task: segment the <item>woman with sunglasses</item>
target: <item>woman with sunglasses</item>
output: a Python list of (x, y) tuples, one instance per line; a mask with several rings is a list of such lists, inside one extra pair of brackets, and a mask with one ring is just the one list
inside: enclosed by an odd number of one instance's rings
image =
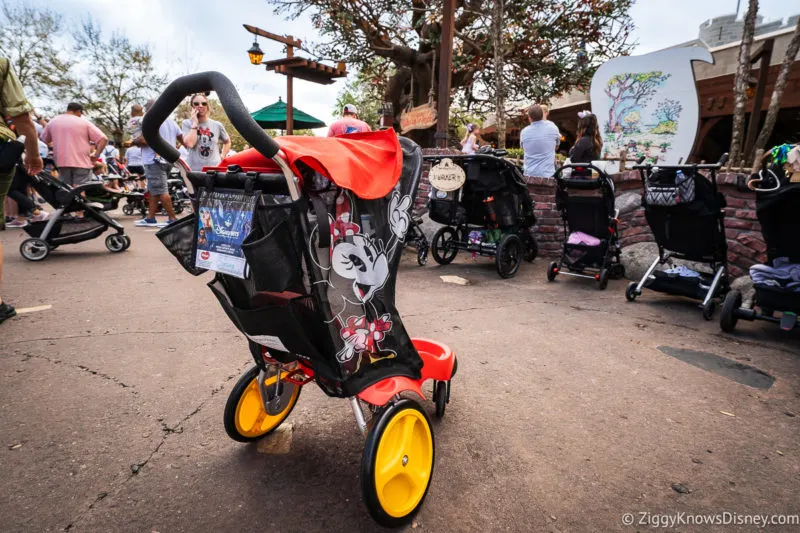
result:
[[(188, 151), (187, 163), (192, 171), (201, 171), (205, 167), (213, 167), (218, 165), (222, 159), (221, 154), (227, 154), (230, 148), (231, 140), (225, 128), (221, 123), (210, 118), (208, 98), (203, 94), (199, 93), (192, 96), (190, 100), (191, 112), (191, 118), (184, 120), (183, 125), (183, 143)], [(222, 150), (219, 149), (222, 142)]]

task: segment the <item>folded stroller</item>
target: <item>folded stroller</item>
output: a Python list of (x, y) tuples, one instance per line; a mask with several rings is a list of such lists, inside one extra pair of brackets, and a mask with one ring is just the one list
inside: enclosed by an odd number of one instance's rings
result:
[[(799, 326), (797, 316), (800, 311), (800, 218), (797, 211), (800, 206), (800, 183), (791, 183), (778, 164), (764, 170), (749, 179), (748, 186), (756, 192), (756, 212), (767, 247), (768, 264), (752, 266), (750, 272), (755, 292), (752, 308), (742, 308), (742, 293), (732, 290), (725, 299), (720, 319), (720, 328), (726, 332), (733, 332), (739, 319), (751, 321), (762, 320), (778, 323), (783, 331), (789, 331)], [(780, 317), (775, 316), (776, 312), (782, 313)]]
[[(659, 253), (640, 281), (629, 283), (625, 294), (628, 301), (633, 301), (641, 294), (644, 287), (660, 292), (701, 300), (703, 317), (710, 321), (717, 305), (717, 299), (723, 297), (729, 291), (729, 281), (727, 271), (727, 244), (724, 228), (724, 216), (725, 198), (717, 191), (716, 173), (728, 159), (725, 153), (717, 164), (654, 166), (650, 164), (638, 164), (632, 167), (639, 170), (644, 190), (642, 200), (646, 219), (658, 246)], [(658, 266), (663, 265), (676, 259), (708, 265), (711, 271), (698, 272), (683, 266), (666, 271), (656, 270)], [(705, 178), (698, 170), (709, 170), (710, 179)]]
[[(31, 261), (40, 261), (45, 259), (51, 251), (64, 244), (72, 244), (94, 239), (111, 228), (114, 232), (106, 237), (105, 244), (108, 250), (115, 253), (121, 252), (129, 248), (131, 241), (121, 225), (80, 194), (84, 192), (104, 191), (102, 182), (91, 182), (73, 188), (43, 172), (34, 176), (29, 176), (30, 184), (43, 199), (55, 209), (47, 220), (31, 223), (23, 229), (32, 237), (21, 243), (20, 252), (23, 257)], [(84, 218), (74, 218), (70, 213), (84, 211)]]
[[(599, 290), (604, 290), (610, 278), (618, 279), (624, 277), (624, 268), (620, 261), (620, 250), (617, 214), (615, 207), (614, 185), (610, 177), (599, 168), (588, 164), (568, 164), (557, 170), (554, 176), (556, 183), (556, 206), (560, 211), (564, 226), (564, 246), (562, 255), (558, 262), (553, 262), (548, 266), (547, 277), (548, 281), (554, 281), (558, 273), (597, 280)], [(596, 179), (591, 176), (592, 169), (599, 174)], [(570, 177), (565, 177), (568, 170)]]
[[(246, 443), (266, 437), (290, 415), (303, 386), (314, 381), (328, 396), (349, 398), (359, 428), (366, 437), (360, 477), (364, 501), (373, 518), (383, 525), (398, 526), (409, 522), (421, 506), (431, 482), (434, 464), (433, 428), (426, 413), (415, 399), (404, 397), (411, 393), (424, 399), (421, 387), (426, 380), (433, 380), (436, 416), (443, 416), (456, 366), (455, 354), (442, 343), (409, 337), (395, 305), (395, 282), (422, 168), (421, 148), (407, 139), (397, 139), (393, 130), (351, 135), (343, 138), (285, 137), (276, 142), (253, 121), (231, 81), (217, 72), (207, 72), (180, 78), (169, 85), (144, 118), (143, 136), (155, 151), (186, 173), (195, 195), (195, 211), (156, 234), (189, 273), (200, 275), (206, 267), (217, 271), (209, 285), (230, 320), (247, 337), (254, 363), (233, 386), (223, 413), (224, 428), (232, 439)], [(254, 148), (224, 160), (224, 167), (187, 173), (176, 150), (159, 136), (158, 127), (189, 94), (214, 90), (234, 126)], [(278, 486), (269, 488), (272, 496), (281, 490)]]

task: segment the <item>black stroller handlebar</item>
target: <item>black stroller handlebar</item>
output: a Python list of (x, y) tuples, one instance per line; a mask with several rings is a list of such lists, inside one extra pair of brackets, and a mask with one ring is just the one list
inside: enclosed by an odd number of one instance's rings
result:
[(598, 174), (606, 179), (611, 179), (605, 171), (594, 165), (590, 163), (570, 163), (563, 165), (557, 169), (553, 177), (556, 179), (568, 179), (566, 178), (562, 178), (561, 175), (564, 169), (576, 168), (579, 169), (589, 169), (598, 172)]
[(714, 164), (689, 164), (667, 165), (662, 165), (658, 164), (654, 165), (650, 163), (644, 164), (638, 163), (631, 168), (636, 169), (650, 169), (655, 167), (672, 170), (718, 170), (729, 160), (729, 153), (724, 153), (720, 158), (718, 162)]
[(215, 91), (225, 112), (235, 128), (247, 142), (267, 158), (273, 158), (280, 149), (279, 145), (253, 120), (233, 84), (227, 77), (218, 72), (208, 71), (181, 77), (170, 83), (146, 114), (142, 124), (143, 135), (147, 143), (158, 154), (171, 163), (175, 163), (180, 157), (178, 150), (166, 142), (159, 134), (159, 128), (186, 96), (202, 92)]

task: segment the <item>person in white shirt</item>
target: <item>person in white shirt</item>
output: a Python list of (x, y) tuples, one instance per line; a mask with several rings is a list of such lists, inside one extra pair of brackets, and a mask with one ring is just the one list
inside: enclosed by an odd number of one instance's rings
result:
[(529, 107), (527, 112), (530, 124), (520, 132), (520, 141), (524, 154), (524, 172), (525, 176), (542, 177), (552, 177), (555, 172), (555, 161), (556, 149), (560, 143), (561, 137), (559, 130), (552, 122), (544, 119), (544, 112), (541, 105), (534, 104)]
[(467, 154), (473, 154), (477, 152), (479, 145), (477, 137), (479, 130), (475, 124), (469, 123), (466, 128), (466, 133), (464, 138), (461, 142), (462, 149), (462, 153)]

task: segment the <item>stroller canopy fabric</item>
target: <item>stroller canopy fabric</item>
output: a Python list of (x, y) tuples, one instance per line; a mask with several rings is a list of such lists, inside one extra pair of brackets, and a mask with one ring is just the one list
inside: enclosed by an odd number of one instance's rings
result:
[[(343, 188), (351, 190), (360, 197), (366, 199), (375, 199), (385, 197), (396, 185), (401, 173), (403, 162), (403, 155), (397, 136), (392, 128), (375, 132), (358, 133), (334, 137), (287, 136), (276, 138), (291, 167), (297, 175), (301, 175), (296, 163), (302, 162)], [(222, 170), (231, 165), (237, 165), (246, 171), (251, 170), (277, 169), (277, 165), (255, 149), (249, 149), (226, 158), (219, 164)]]
[[(263, 128), (286, 129), (287, 105), (279, 97), (278, 101), (255, 112), (251, 113), (251, 117)], [(295, 129), (309, 129), (318, 128), (326, 126), (324, 122), (298, 109), (293, 107), (293, 124)]]

